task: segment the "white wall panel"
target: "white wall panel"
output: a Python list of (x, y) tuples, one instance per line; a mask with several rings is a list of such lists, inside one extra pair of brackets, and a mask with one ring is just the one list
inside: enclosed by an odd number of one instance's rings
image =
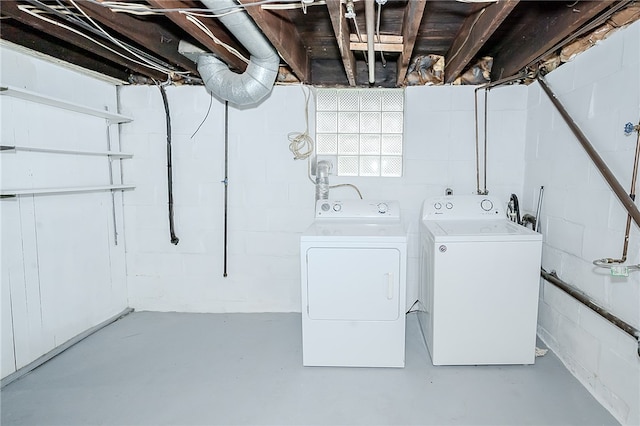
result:
[[(122, 195), (105, 193), (26, 195), (0, 201), (0, 216), (2, 220), (2, 378), (27, 364), (64, 342), (120, 312), (127, 307), (126, 273), (124, 251)], [(116, 124), (110, 130), (105, 119), (3, 95), (0, 99), (2, 126), (2, 145), (9, 145), (90, 151), (119, 151), (118, 129)], [(4, 43), (0, 46), (1, 64), (1, 84), (97, 109), (116, 112), (117, 94), (114, 85), (26, 54)], [(0, 153), (2, 189), (79, 187), (110, 184), (109, 159), (105, 156), (97, 156), (19, 151)], [(114, 183), (120, 183), (119, 159), (113, 162)]]
[[(224, 105), (215, 99), (208, 117), (197, 134), (191, 137), (206, 113), (210, 98), (202, 87), (167, 87), (172, 120), (173, 171), (176, 233), (181, 240), (177, 246), (170, 245), (168, 226), (164, 108), (156, 87), (121, 87), (122, 113), (133, 116), (135, 121), (122, 125), (123, 150), (135, 153), (134, 159), (124, 164), (125, 180), (140, 182), (135, 192), (125, 193), (125, 215), (127, 219), (127, 253), (131, 305), (137, 309), (215, 312), (260, 311), (299, 311), (299, 236), (313, 220), (314, 186), (307, 179), (307, 161), (293, 161), (287, 134), (305, 130), (304, 95), (300, 86), (276, 86), (268, 98), (255, 108), (229, 108), (229, 136), (228, 277), (222, 277), (223, 253)], [(399, 199), (410, 232), (409, 277), (409, 306), (417, 296), (417, 224), (422, 201), (451, 187), (459, 194), (471, 194), (476, 190), (475, 152), (474, 87), (457, 86), (437, 87), (409, 87), (405, 93), (404, 174), (401, 178), (330, 177), (331, 184), (352, 183), (359, 187), (365, 198)], [(490, 191), (507, 201), (509, 194), (522, 192), (527, 95), (527, 89), (514, 87), (492, 91), (490, 104), (491, 136), (489, 141)], [(356, 192), (349, 188), (336, 188), (329, 195), (338, 198), (356, 198)], [(313, 98), (310, 103), (309, 129), (314, 138), (315, 115)]]
[[(627, 214), (562, 118), (536, 83), (530, 86), (528, 103), (525, 192), (536, 199), (541, 185), (545, 187), (541, 221), (544, 234), (543, 267), (548, 270), (556, 270), (561, 278), (578, 287), (604, 308), (640, 329), (640, 274), (632, 272), (629, 277), (611, 277), (608, 270), (593, 267), (592, 260), (606, 257), (617, 258), (621, 256)], [(640, 21), (627, 28), (616, 32), (608, 38), (548, 75), (546, 80), (624, 188), (630, 190), (634, 152), (637, 135), (625, 136), (623, 132), (624, 122), (637, 123), (640, 118), (640, 67), (638, 59), (640, 48)], [(637, 355), (637, 341), (548, 283), (544, 283), (539, 314), (539, 335), (560, 357), (570, 370), (612, 413), (622, 424), (640, 424), (640, 359)], [(632, 224), (627, 264), (637, 264), (640, 248), (638, 226)]]

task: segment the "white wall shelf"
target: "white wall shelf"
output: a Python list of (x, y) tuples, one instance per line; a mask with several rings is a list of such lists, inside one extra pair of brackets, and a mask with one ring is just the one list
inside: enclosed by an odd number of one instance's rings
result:
[(105, 156), (124, 159), (133, 157), (133, 153), (128, 153), (116, 151), (100, 151), (78, 150), (51, 148), (20, 146), (0, 145), (0, 152), (12, 152), (21, 151), (38, 152), (49, 153), (66, 154), (77, 155), (100, 156)]
[(103, 185), (99, 186), (72, 187), (50, 188), (41, 188), (19, 189), (0, 189), (0, 197), (4, 198), (25, 195), (52, 194), (74, 193), (124, 190), (134, 189), (135, 185)]
[(104, 118), (108, 120), (109, 124), (124, 123), (132, 121), (132, 118), (119, 114), (112, 113), (106, 110), (102, 110), (78, 104), (57, 98), (44, 95), (24, 89), (10, 86), (0, 86), (0, 95), (14, 97), (55, 107)]

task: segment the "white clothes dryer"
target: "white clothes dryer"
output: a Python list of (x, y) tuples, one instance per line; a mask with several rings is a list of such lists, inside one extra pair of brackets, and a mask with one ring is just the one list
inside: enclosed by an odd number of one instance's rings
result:
[(424, 201), (420, 226), (421, 244), (419, 306), (418, 319), (433, 365), (534, 364), (535, 353), (542, 238), (540, 234), (507, 219), (503, 207), (495, 197), (471, 195), (435, 197)]
[(396, 367), (404, 367), (407, 242), (407, 232), (401, 221), (399, 204), (395, 201), (343, 200), (318, 200), (315, 221), (301, 237), (301, 273), (303, 366)]

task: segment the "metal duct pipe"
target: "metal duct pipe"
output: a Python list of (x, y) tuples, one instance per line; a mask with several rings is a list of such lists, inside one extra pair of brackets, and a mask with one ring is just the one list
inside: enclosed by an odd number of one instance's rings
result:
[(638, 356), (640, 356), (640, 331), (595, 303), (588, 296), (578, 289), (559, 278), (555, 271), (549, 273), (543, 268), (541, 268), (541, 277), (548, 282), (552, 284), (595, 312), (614, 325), (638, 341)]
[[(277, 76), (280, 60), (278, 54), (251, 19), (245, 10), (230, 14), (218, 18), (221, 22), (250, 53), (250, 61), (244, 73), (238, 74), (230, 70), (226, 64), (211, 54), (199, 55), (197, 61), (198, 70), (207, 89), (224, 100), (237, 105), (250, 105), (256, 103), (269, 94), (271, 91)], [(238, 7), (237, 3), (233, 0), (200, 0), (203, 4), (215, 14), (219, 14)]]
[(375, 84), (375, 51), (374, 47), (375, 11), (375, 7), (374, 0), (365, 0), (365, 10), (366, 28), (367, 38), (368, 60), (369, 84)]
[(572, 118), (542, 77), (538, 75), (537, 79), (540, 85), (574, 134), (602, 175), (634, 221), (640, 227), (640, 213), (633, 200), (627, 193), (587, 138)]
[(332, 163), (326, 160), (322, 160), (317, 162), (316, 169), (316, 201), (322, 199), (328, 199), (329, 191), (329, 175), (332, 168)]

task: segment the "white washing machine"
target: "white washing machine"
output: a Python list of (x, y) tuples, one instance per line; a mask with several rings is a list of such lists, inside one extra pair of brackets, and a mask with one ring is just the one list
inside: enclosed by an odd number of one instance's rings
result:
[(433, 365), (534, 364), (535, 353), (542, 238), (540, 234), (507, 219), (502, 204), (491, 196), (469, 195), (437, 197), (424, 201), (420, 229), (421, 245), (419, 307), (418, 319)]
[(301, 237), (301, 270), (303, 366), (389, 367), (404, 367), (407, 245), (407, 232), (401, 221), (399, 205), (396, 201), (340, 200), (318, 200), (315, 221)]

